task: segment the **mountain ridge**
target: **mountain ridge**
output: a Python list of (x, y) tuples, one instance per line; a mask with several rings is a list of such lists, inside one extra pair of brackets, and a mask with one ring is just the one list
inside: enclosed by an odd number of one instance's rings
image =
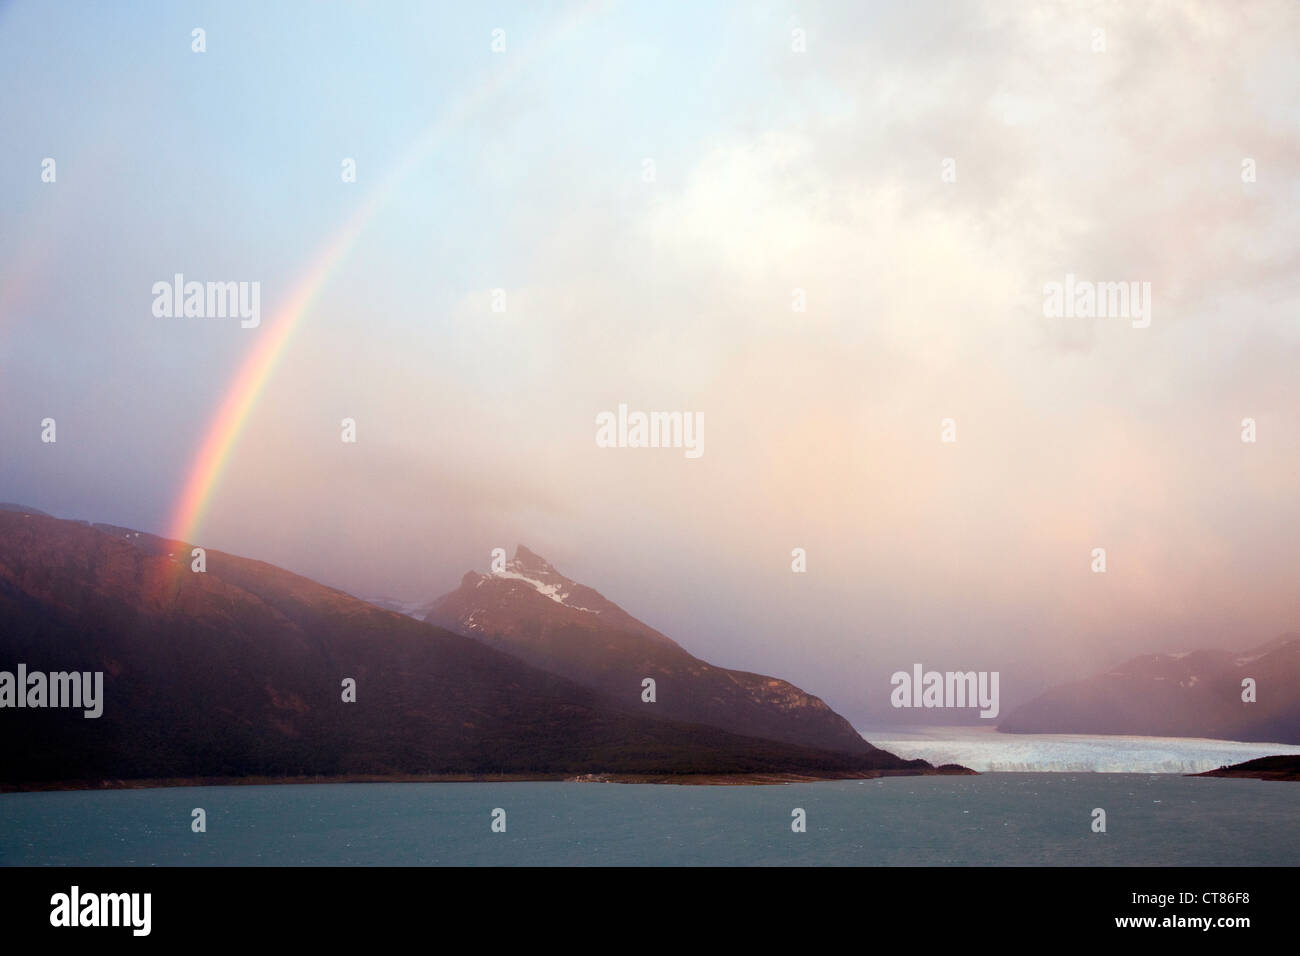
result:
[[(207, 548), (205, 573), (190, 571), (189, 545), (130, 529), (53, 518), (20, 511), (0, 511), (0, 669), (24, 663), (30, 670), (104, 672), (104, 711), (96, 720), (63, 709), (0, 709), (0, 784), (10, 788), (73, 781), (252, 778), (520, 775), (542, 779), (585, 773), (666, 776), (721, 774), (792, 774), (823, 778), (891, 772), (933, 772), (925, 761), (907, 761), (877, 749), (851, 753), (789, 744), (691, 722), (650, 718), (637, 709), (468, 638), (374, 605), (270, 564)], [(356, 680), (356, 702), (344, 703), (339, 688), (344, 677)]]
[(672, 639), (639, 620), (590, 587), (569, 579), (538, 555), (519, 544), (513, 558), (486, 574), (468, 571), (458, 587), (430, 603), (423, 619), (505, 650), (538, 667), (615, 697), (640, 700), (647, 677), (655, 682), (654, 714), (807, 746), (863, 753), (875, 749), (843, 718), (819, 698), (784, 680), (759, 673), (722, 668), (692, 655)]
[[(1300, 684), (1300, 634), (1286, 633), (1241, 652), (1218, 649), (1200, 649), (1186, 652), (1138, 655), (1090, 678), (1057, 685), (1009, 713), (997, 730), (1010, 733), (1083, 733), (1189, 737), (1300, 744), (1300, 700), (1295, 693)], [(1242, 700), (1244, 679), (1255, 680), (1255, 702)]]

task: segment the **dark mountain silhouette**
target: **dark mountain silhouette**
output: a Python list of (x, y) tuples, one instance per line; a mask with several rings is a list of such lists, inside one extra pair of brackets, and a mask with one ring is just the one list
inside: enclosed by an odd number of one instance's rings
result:
[[(868, 754), (874, 749), (839, 715), (818, 698), (785, 681), (768, 676), (718, 667), (693, 656), (672, 640), (633, 617), (593, 589), (570, 580), (533, 552), (519, 545), (513, 559), (493, 574), (466, 573), (459, 588), (431, 603), (423, 619), (476, 638), (493, 647), (507, 651), (536, 666), (571, 679), (611, 697), (635, 703), (652, 716), (712, 725), (729, 731), (826, 749)], [(644, 677), (655, 680), (656, 702), (640, 703)]]
[[(701, 725), (649, 718), (634, 707), (534, 667), (476, 641), (380, 608), (268, 564), (208, 549), (205, 574), (190, 570), (190, 546), (123, 528), (56, 519), (21, 509), (0, 511), (0, 671), (104, 671), (103, 715), (89, 720), (78, 710), (0, 709), (0, 783), (258, 776), (456, 774), (796, 774), (838, 776), (874, 771), (929, 771), (924, 761), (906, 761), (871, 747), (851, 754), (744, 736)], [(341, 701), (342, 679), (357, 681), (356, 703)]]
[[(1106, 673), (1082, 681), (1058, 686), (1008, 714), (997, 729), (1014, 733), (1074, 733), (1179, 736), (1300, 744), (1300, 635), (1288, 634), (1243, 653), (1212, 650), (1139, 656)], [(1256, 684), (1256, 702), (1242, 701), (1244, 678), (1253, 678)]]
[(1251, 778), (1282, 781), (1300, 781), (1300, 755), (1279, 755), (1259, 758), (1201, 773), (1195, 776)]

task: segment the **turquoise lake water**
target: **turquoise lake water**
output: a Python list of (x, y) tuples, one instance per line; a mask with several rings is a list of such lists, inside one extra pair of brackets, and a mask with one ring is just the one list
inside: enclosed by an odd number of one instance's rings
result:
[[(1004, 773), (961, 777), (922, 777), (758, 787), (696, 787), (569, 783), (348, 784), (0, 794), (0, 865), (1292, 865), (1300, 864), (1300, 784), (1139, 774)], [(191, 833), (191, 810), (199, 806), (207, 813), (207, 833)], [(1099, 806), (1107, 813), (1107, 833), (1092, 833), (1092, 811)], [(791, 832), (792, 809), (807, 811), (807, 833)], [(491, 832), (493, 809), (506, 810), (506, 833)]]

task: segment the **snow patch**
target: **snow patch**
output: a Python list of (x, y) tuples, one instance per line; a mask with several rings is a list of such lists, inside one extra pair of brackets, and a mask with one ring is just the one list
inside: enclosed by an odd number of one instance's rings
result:
[[(492, 572), (493, 577), (517, 580), (524, 582), (546, 597), (564, 606), (590, 613), (600, 613), (600, 611), (566, 603), (570, 593), (557, 584), (549, 584), (508, 569)], [(483, 579), (479, 579), (481, 584)]]

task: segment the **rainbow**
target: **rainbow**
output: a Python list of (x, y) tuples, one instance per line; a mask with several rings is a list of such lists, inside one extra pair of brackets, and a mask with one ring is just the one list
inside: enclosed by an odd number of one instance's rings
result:
[(169, 523), (168, 537), (186, 542), (194, 540), (223, 472), (260, 396), (275, 370), (291, 338), (333, 270), (351, 247), (365, 223), (355, 218), (327, 247), (297, 284), (289, 298), (279, 309), (253, 349), (239, 367), (208, 427), (190, 468)]
[(389, 201), (402, 181), (444, 141), (446, 134), (478, 109), (563, 34), (606, 4), (593, 2), (552, 26), (522, 53), (507, 55), (494, 74), (464, 97), (419, 137), (341, 229), (326, 242), (273, 316), (258, 332), (259, 340), (238, 369), (207, 426), (169, 517), (167, 537), (184, 542), (197, 541), (205, 516), (240, 437), (286, 349), (325, 284), (382, 207)]

